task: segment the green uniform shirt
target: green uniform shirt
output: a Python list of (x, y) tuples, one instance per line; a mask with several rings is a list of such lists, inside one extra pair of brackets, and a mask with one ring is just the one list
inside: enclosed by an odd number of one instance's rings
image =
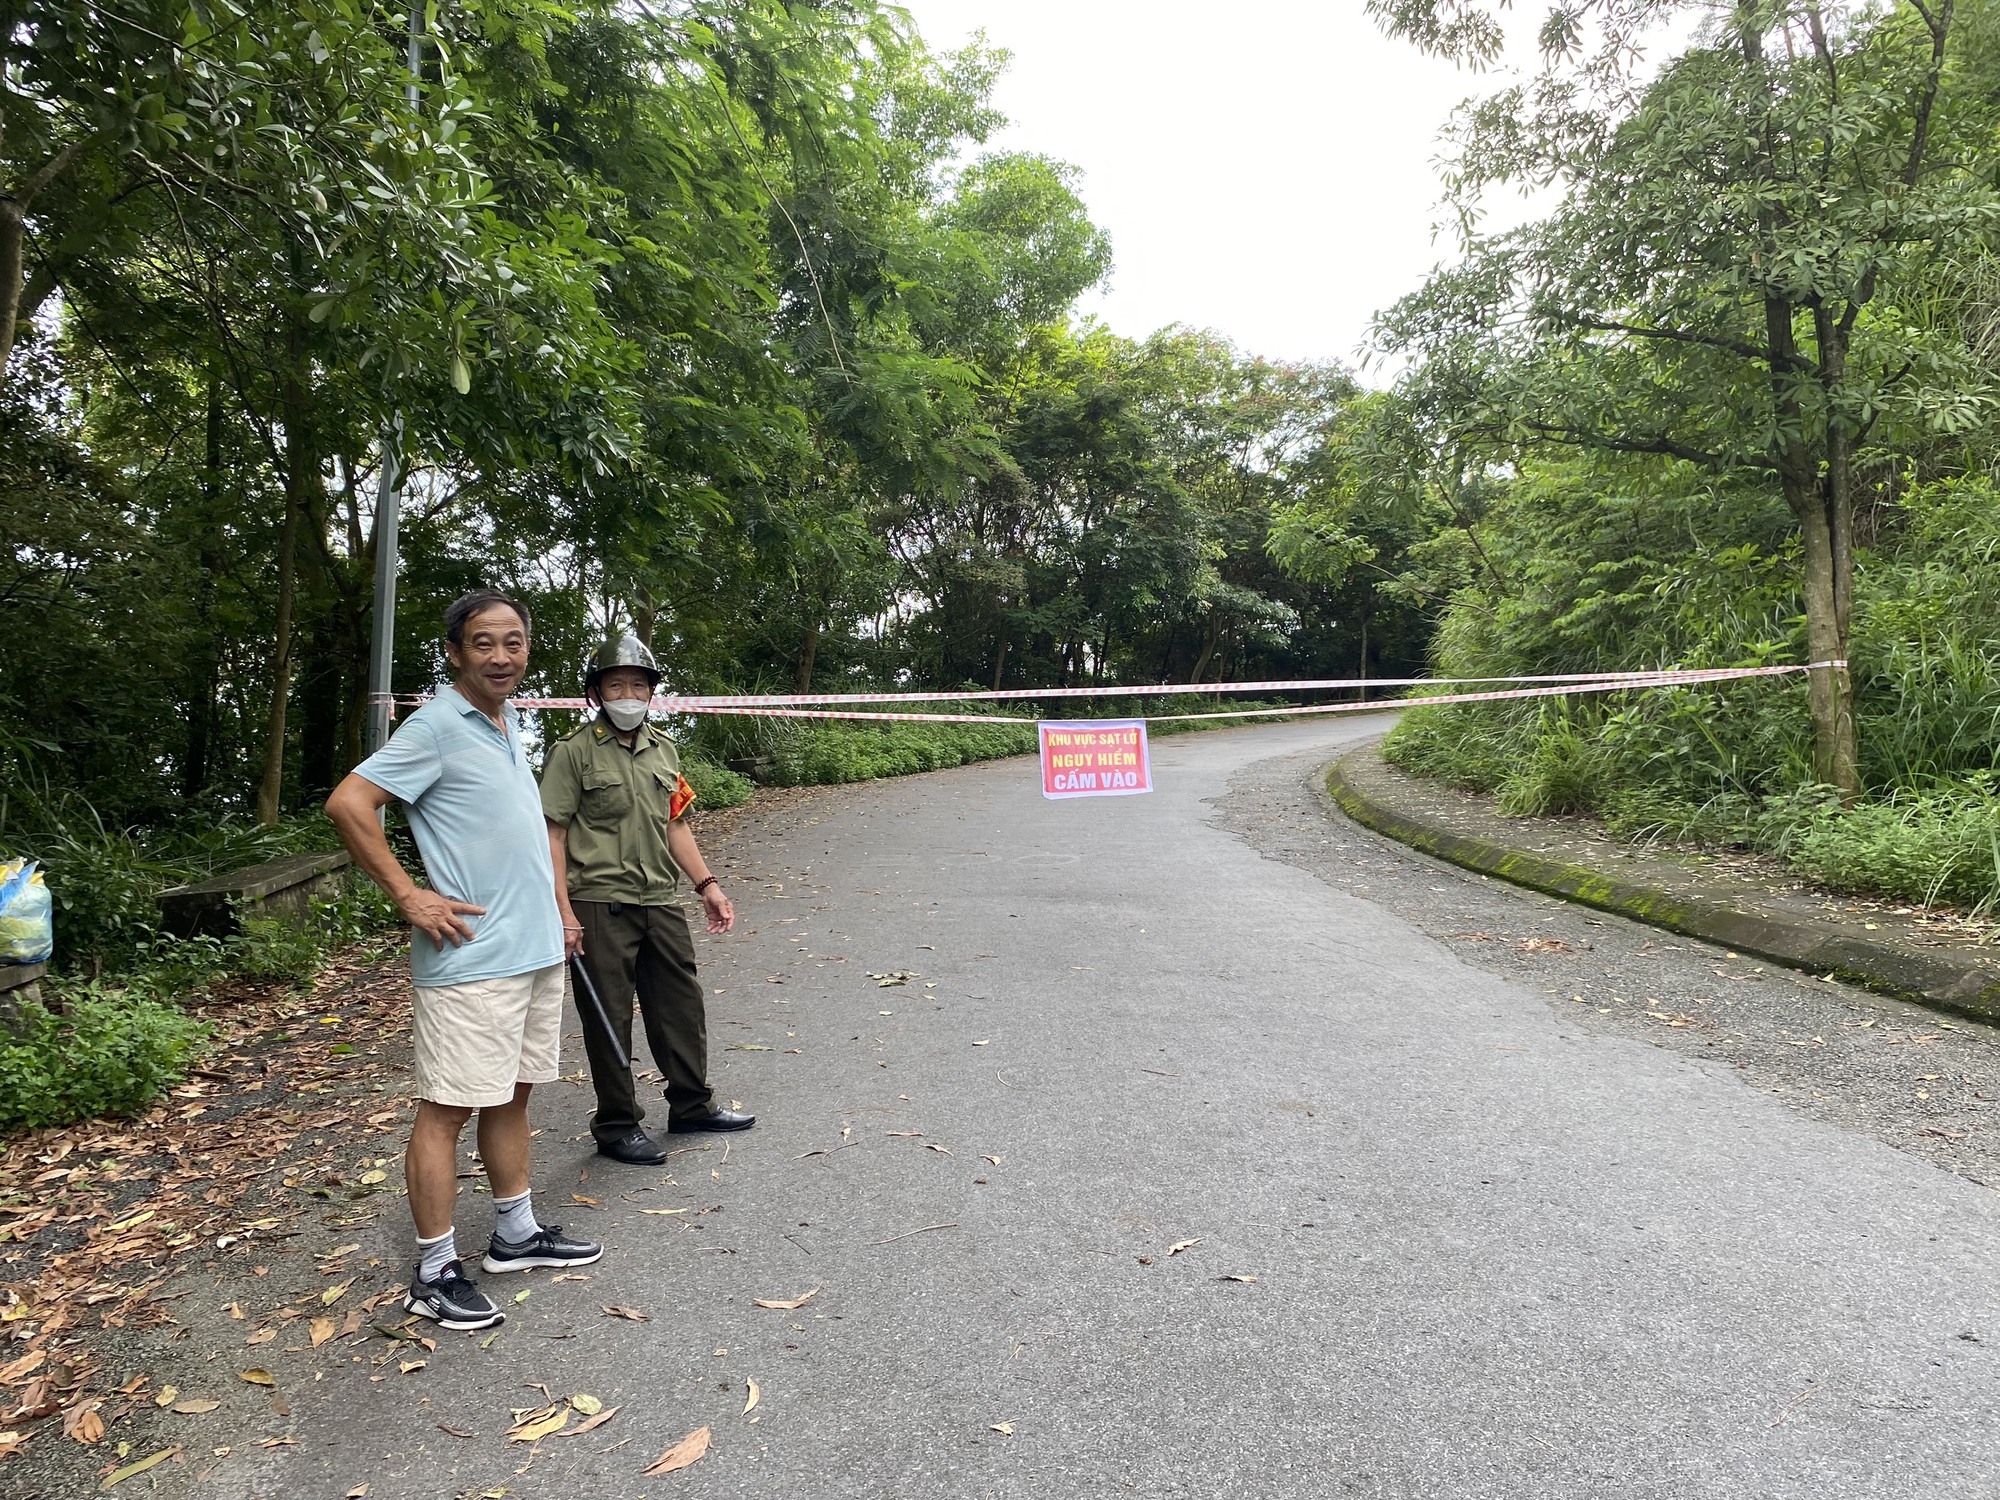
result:
[(566, 827), (567, 883), (571, 899), (660, 906), (673, 902), (682, 874), (667, 851), (667, 825), (690, 801), (674, 743), (648, 723), (637, 731), (633, 747), (626, 748), (599, 715), (550, 749), (540, 785), (542, 807), (547, 820)]

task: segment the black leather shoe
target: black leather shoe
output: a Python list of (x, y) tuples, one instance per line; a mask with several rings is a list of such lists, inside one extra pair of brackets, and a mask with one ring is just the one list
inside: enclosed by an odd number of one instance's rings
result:
[(642, 1130), (636, 1127), (617, 1142), (597, 1144), (597, 1153), (621, 1162), (634, 1165), (660, 1165), (666, 1161), (666, 1153)]
[(669, 1126), (670, 1133), (722, 1132), (746, 1130), (754, 1125), (756, 1117), (751, 1114), (725, 1109), (718, 1109), (706, 1115), (672, 1120)]

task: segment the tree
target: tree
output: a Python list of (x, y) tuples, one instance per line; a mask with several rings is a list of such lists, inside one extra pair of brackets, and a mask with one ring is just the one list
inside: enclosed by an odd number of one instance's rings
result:
[[(1533, 84), (1505, 90), (1463, 116), (1453, 187), (1467, 211), (1494, 182), (1561, 183), (1563, 203), (1547, 220), (1510, 234), (1469, 237), (1466, 259), (1382, 319), (1384, 345), (1423, 356), (1428, 386), (1445, 395), (1456, 431), (1498, 457), (1554, 445), (1643, 454), (1716, 472), (1756, 470), (1781, 490), (1801, 543), (1816, 775), (1851, 797), (1861, 789), (1848, 656), (1859, 464), (1890, 429), (1960, 431), (1983, 419), (1994, 395), (1953, 339), (1904, 315), (1892, 292), (1935, 258), (1967, 254), (2000, 224), (2000, 194), (1964, 166), (1992, 124), (1985, 101), (1947, 85), (1962, 59), (1993, 43), (1984, 8), (1963, 19), (1953, 2), (1828, 7), (1813, 0), (1737, 0), (1718, 13), (1700, 40), (1644, 84), (1635, 69), (1649, 26), (1701, 7), (1653, 0), (1551, 6), (1540, 34), (1545, 69)], [(1478, 0), (1371, 0), (1391, 32), (1472, 61), (1491, 59), (1500, 39), (1492, 8)]]

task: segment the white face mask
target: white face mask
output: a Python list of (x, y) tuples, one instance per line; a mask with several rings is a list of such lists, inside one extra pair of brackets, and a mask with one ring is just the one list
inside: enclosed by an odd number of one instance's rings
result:
[(615, 728), (621, 732), (632, 732), (645, 721), (649, 710), (648, 700), (617, 699), (605, 701), (603, 711)]

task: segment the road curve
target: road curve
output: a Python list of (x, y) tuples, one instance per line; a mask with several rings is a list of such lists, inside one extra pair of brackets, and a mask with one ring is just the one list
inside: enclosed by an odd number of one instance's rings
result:
[[(552, 1085), (538, 1099), (537, 1207), (609, 1244), (590, 1281), (488, 1277), (496, 1295), (531, 1289), (500, 1338), (450, 1336), (410, 1375), (360, 1359), (291, 1394), (297, 1446), (240, 1451), (199, 1492), (238, 1496), (446, 1496), (979, 1497), (1769, 1497), (1989, 1496), (2000, 1448), (1995, 1275), (2000, 1198), (1867, 1137), (1805, 1116), (1713, 1064), (1579, 1028), (1541, 991), (1464, 963), (1389, 907), (1262, 854), (1218, 824), (1213, 803), (1244, 768), (1284, 756), (1301, 776), (1380, 724), (1316, 722), (1193, 735), (1158, 742), (1152, 796), (1045, 802), (1024, 759), (832, 791), (751, 817), (709, 853), (736, 897), (739, 933), (703, 944), (719, 1085), (761, 1116), (745, 1137), (698, 1139), (663, 1172), (614, 1167), (587, 1153), (587, 1087)], [(508, 1410), (542, 1404), (525, 1383), (596, 1395), (619, 1415), (586, 1436), (507, 1444)], [(707, 1425), (708, 1456), (665, 1479), (640, 1474), (669, 1444)], [(395, 1213), (372, 1233), (391, 1267), (407, 1250)], [(754, 1307), (817, 1290), (795, 1311)]]

